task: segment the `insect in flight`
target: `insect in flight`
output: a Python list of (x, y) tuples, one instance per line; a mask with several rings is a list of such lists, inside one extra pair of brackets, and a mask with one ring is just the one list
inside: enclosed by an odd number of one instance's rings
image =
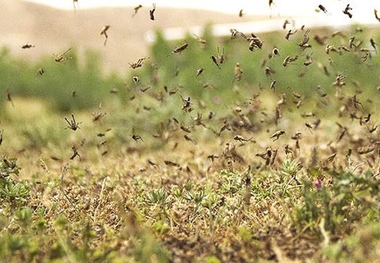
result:
[(80, 129), (79, 124), (81, 124), (81, 122), (76, 122), (74, 115), (73, 113), (72, 116), (72, 120), (69, 121), (66, 117), (64, 118), (67, 123), (68, 123), (68, 127), (66, 127), (66, 129), (70, 129), (74, 131), (77, 131), (75, 130)]
[(55, 56), (54, 55), (54, 59), (56, 62), (60, 62), (64, 60), (68, 60), (66, 59), (70, 58), (65, 55), (70, 51), (71, 51), (71, 48), (69, 48), (69, 49), (62, 53)]
[(31, 44), (27, 44), (29, 43), (22, 45), (21, 48), (24, 49), (28, 49), (36, 47), (35, 46)]
[(137, 13), (142, 7), (143, 7), (140, 3), (138, 6), (134, 7), (134, 14), (131, 16), (134, 17)]
[(172, 53), (180, 53), (186, 49), (187, 47), (188, 49), (188, 43), (185, 43), (179, 46), (174, 49), (173, 49)]
[(330, 14), (324, 6), (320, 4), (321, 5), (318, 5), (319, 10), (323, 11), (324, 13), (330, 15)]
[(104, 27), (103, 25), (102, 31), (101, 29), (100, 35), (104, 35), (105, 37), (104, 46), (106, 45), (108, 38), (107, 31), (109, 30), (110, 26), (111, 25), (105, 25)]
[(380, 22), (380, 17), (379, 17), (377, 9), (374, 9), (374, 14), (376, 19)]
[(150, 12), (150, 20), (153, 20), (151, 21), (155, 20), (155, 15), (154, 14), (156, 10), (156, 5), (157, 4), (153, 3), (153, 9), (148, 11)]
[(347, 5), (343, 11), (342, 12), (347, 15), (350, 17), (348, 18), (352, 18), (353, 15), (352, 15), (350, 11), (353, 9), (350, 7), (350, 4), (347, 4)]

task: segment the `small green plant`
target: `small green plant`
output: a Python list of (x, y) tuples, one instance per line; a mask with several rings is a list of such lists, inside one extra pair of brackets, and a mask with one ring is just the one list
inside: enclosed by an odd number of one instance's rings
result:
[(13, 174), (18, 176), (19, 172), (19, 168), (17, 165), (17, 158), (3, 158), (0, 162), (0, 201), (7, 200), (13, 204), (24, 203), (29, 196), (30, 189), (28, 184), (26, 181), (20, 182), (16, 181), (9, 176)]
[(12, 174), (18, 175), (19, 173), (19, 168), (17, 165), (17, 159), (15, 158), (10, 158), (8, 159), (4, 157), (0, 162), (0, 178), (5, 178)]
[(301, 165), (298, 161), (294, 160), (287, 159), (285, 160), (284, 160), (280, 168), (281, 181), (282, 183), (284, 179), (290, 179), (297, 180), (296, 178), (296, 174), (300, 171), (301, 167)]
[(160, 189), (153, 190), (146, 194), (146, 200), (148, 203), (155, 204), (164, 204), (166, 200), (167, 196), (166, 190), (163, 188), (158, 188)]
[(244, 189), (244, 184), (243, 176), (239, 173), (233, 172), (226, 170), (222, 170), (220, 174), (220, 180), (221, 178), (220, 186), (221, 190), (225, 193), (234, 194), (243, 189)]
[(380, 196), (378, 190), (378, 181), (374, 179), (370, 173), (359, 175), (348, 172), (343, 172), (339, 173), (334, 173), (334, 181), (328, 185), (323, 185), (323, 183), (315, 183), (309, 180), (304, 180), (302, 188), (302, 202), (295, 208), (295, 221), (298, 226), (309, 225), (317, 229), (319, 223), (323, 219), (325, 229), (331, 233), (336, 234), (340, 234), (343, 232), (350, 232), (354, 224), (361, 221), (366, 222), (374, 222), (380, 219), (380, 206), (378, 202)]

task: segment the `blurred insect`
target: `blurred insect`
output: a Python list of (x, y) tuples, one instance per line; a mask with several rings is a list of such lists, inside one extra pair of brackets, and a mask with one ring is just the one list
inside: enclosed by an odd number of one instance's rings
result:
[(103, 25), (102, 31), (101, 29), (100, 35), (104, 35), (105, 37), (104, 46), (106, 45), (108, 38), (107, 31), (109, 30), (110, 26), (111, 25), (105, 25), (104, 27)]
[(169, 160), (164, 160), (164, 164), (168, 166), (180, 167), (180, 164), (177, 163)]
[(220, 136), (223, 131), (228, 130), (226, 131), (231, 131), (232, 129), (231, 124), (226, 120), (224, 120), (223, 124), (224, 124), (220, 130), (218, 134)]
[(197, 35), (193, 33), (193, 34), (196, 38), (198, 43), (202, 44), (206, 44), (207, 41), (206, 40), (201, 38)]
[(286, 19), (283, 24), (282, 27), (284, 30), (286, 29), (287, 25), (294, 25), (294, 21), (290, 21)]
[(313, 125), (312, 127), (312, 124), (306, 122), (305, 125), (309, 130), (312, 134)]
[(181, 53), (183, 51), (188, 47), (188, 43), (185, 43), (175, 48), (172, 52), (173, 53)]
[(297, 31), (298, 30), (291, 31), (293, 30), (289, 30), (285, 36), (285, 39), (288, 40), (289, 40), (290, 36), (296, 33)]
[(366, 116), (360, 116), (359, 120), (359, 124), (362, 125), (363, 125), (369, 122), (371, 118), (372, 115), (370, 113)]
[[(220, 69), (221, 69), (220, 65), (219, 64), (220, 59), (219, 59), (214, 55), (212, 55), (211, 58), (215, 65)], [(221, 61), (224, 61), (224, 57), (223, 60)]]
[(283, 64), (284, 68), (285, 67), (291, 63), (297, 60), (298, 59), (298, 55), (294, 55), (296, 56), (288, 56), (284, 59)]
[(306, 61), (304, 63), (305, 66), (310, 66), (308, 65), (312, 64), (313, 60), (312, 59), (312, 55), (313, 53), (306, 55)]
[(316, 35), (315, 34), (314, 39), (319, 45), (323, 46), (325, 45), (325, 41), (328, 39), (328, 36), (322, 36), (322, 37), (318, 35)]
[(99, 104), (99, 110), (97, 112), (93, 113), (92, 114), (92, 121), (94, 122), (98, 121), (106, 115), (106, 112), (100, 112), (101, 106), (101, 104)]
[[(273, 48), (272, 52), (268, 54), (268, 58), (271, 59), (273, 57), (279, 56), (280, 54), (278, 48), (274, 47), (276, 48)], [(265, 64), (266, 62), (264, 59), (265, 63), (263, 62), (261, 66), (262, 68)]]
[(142, 7), (142, 6), (140, 3), (138, 6), (134, 7), (134, 14), (131, 16), (134, 17), (137, 13)]
[(330, 15), (330, 14), (327, 10), (323, 5), (318, 5), (318, 8), (326, 14)]
[(140, 80), (138, 76), (133, 76), (132, 79), (134, 83), (138, 83)]
[(340, 142), (347, 133), (348, 129), (339, 123), (337, 121), (336, 123), (341, 130), (338, 136), (337, 137), (337, 142)]
[(286, 104), (286, 94), (284, 93), (283, 92), (280, 96), (280, 98), (278, 102), (277, 101), (277, 106), (281, 106)]
[(265, 160), (265, 165), (267, 166), (271, 164), (271, 162), (273, 155), (273, 150), (269, 147), (268, 147), (265, 152), (261, 153), (257, 153), (256, 156), (260, 157)]
[(239, 141), (241, 143), (245, 142), (249, 142), (252, 141), (253, 137), (249, 138), (248, 139), (243, 137), (244, 136), (239, 135), (235, 135), (234, 138), (234, 140)]
[[(275, 6), (277, 9), (277, 7), (273, 0), (269, 0), (268, 3), (270, 10), (270, 17), (272, 17), (272, 6)], [(280, 16), (279, 12), (278, 15), (279, 16)]]
[(297, 99), (301, 99), (302, 96), (299, 94), (295, 92), (292, 92), (292, 96)]
[(334, 160), (337, 154), (338, 153), (334, 153), (330, 155), (325, 159), (321, 161), (321, 165), (325, 167), (330, 163), (332, 163)]
[(290, 153), (293, 158), (294, 156), (294, 152), (288, 144), (287, 145), (286, 144), (284, 148), (285, 150), (285, 154), (288, 156)]
[(199, 68), (196, 73), (196, 77), (200, 76), (203, 72), (205, 70), (203, 68)]
[(132, 63), (129, 63), (130, 67), (130, 68), (135, 69), (141, 67), (146, 59), (150, 57), (145, 58), (147, 57), (143, 57), (143, 58), (138, 59), (138, 61), (134, 63), (130, 64)]
[(350, 4), (347, 4), (347, 5), (343, 11), (341, 11), (345, 14), (349, 16), (349, 18), (352, 18), (352, 15), (350, 11), (353, 9), (350, 7)]
[(8, 90), (7, 91), (7, 99), (11, 104), (13, 108), (14, 106), (14, 104), (12, 98), (11, 92)]
[(136, 134), (133, 134), (132, 137), (133, 140), (137, 142), (139, 140), (143, 141), (143, 140), (141, 136)]
[(231, 39), (235, 39), (236, 38), (238, 33), (239, 33), (239, 31), (235, 29), (230, 29), (231, 35)]
[(243, 15), (243, 9), (240, 9), (239, 13), (239, 17), (243, 17), (244, 13)]
[(360, 154), (366, 154), (371, 152), (375, 150), (375, 148), (371, 146), (363, 146), (359, 147), (356, 149), (359, 155)]
[(276, 138), (272, 141), (275, 141), (279, 139), (279, 137), (283, 135), (284, 133), (285, 135), (285, 131), (284, 130), (280, 130), (278, 131), (277, 131), (269, 137), (271, 138), (269, 139)]
[(173, 95), (177, 93), (179, 89), (177, 88), (179, 87), (174, 87), (176, 88), (173, 88), (168, 91), (169, 95)]
[(271, 5), (275, 5), (275, 4), (273, 0), (269, 0), (269, 2), (268, 3), (270, 8), (273, 6)]
[(210, 154), (212, 155), (208, 155), (207, 157), (209, 160), (210, 158), (213, 163), (215, 159), (219, 158), (219, 156), (218, 155)]
[[(120, 91), (116, 88), (114, 88), (110, 90), (110, 93), (112, 94), (116, 94)], [(129, 99), (132, 100), (136, 97), (133, 96)]]
[(231, 40), (236, 38), (238, 35), (242, 37), (242, 38), (247, 40), (247, 38), (245, 34), (235, 29), (230, 29), (231, 35)]
[(372, 46), (376, 52), (377, 54), (377, 50), (375, 41), (374, 41), (372, 37), (370, 40), (371, 47)]
[(369, 131), (367, 132), (372, 133), (376, 131), (378, 127), (377, 125), (373, 125), (372, 127), (367, 130)]
[(107, 141), (105, 140), (100, 141), (97, 145), (97, 147), (106, 146), (107, 145)]
[(72, 116), (72, 120), (69, 121), (66, 117), (64, 118), (67, 123), (68, 123), (68, 127), (66, 127), (66, 129), (70, 129), (74, 131), (77, 131), (75, 130), (80, 129), (79, 124), (83, 123), (81, 122), (76, 122), (74, 115), (75, 114), (70, 115)]
[(263, 44), (263, 42), (259, 37), (252, 33), (251, 32), (251, 37), (250, 37), (246, 39), (249, 43), (249, 49), (250, 51), (254, 51), (255, 48), (257, 48), (261, 49)]
[(218, 55), (219, 63), (222, 64), (225, 62), (224, 47), (221, 53), (218, 46), (217, 48), (217, 51)]
[(156, 5), (157, 4), (153, 3), (153, 9), (148, 11), (150, 12), (150, 20), (155, 20), (155, 18), (154, 14), (156, 10)]
[(345, 85), (347, 84), (343, 81), (343, 80), (347, 77), (342, 74), (338, 73), (336, 77), (335, 82), (334, 81), (333, 86), (336, 86), (341, 87)]
[(337, 48), (340, 49), (341, 49), (347, 52), (350, 52), (350, 50), (347, 46), (341, 45), (341, 46)]
[(29, 43), (22, 45), (21, 48), (24, 49), (28, 49), (36, 47), (35, 46), (31, 44), (27, 44)]
[(184, 137), (186, 140), (191, 142), (195, 145), (197, 145), (197, 142), (188, 135), (186, 134), (185, 133)]
[(265, 70), (265, 75), (268, 77), (270, 77), (272, 73), (276, 73), (274, 72), (276, 71), (268, 67), (266, 67)]
[(78, 8), (79, 8), (79, 4), (78, 0), (73, 0), (73, 7), (75, 12), (77, 7)]
[[(354, 105), (354, 106), (356, 109), (360, 106), (362, 109), (363, 107), (363, 106), (361, 102), (357, 99), (357, 94), (355, 94), (351, 99), (351, 100)], [(372, 117), (371, 116), (371, 114), (369, 114), (368, 118)]]
[(270, 89), (274, 89), (273, 90), (275, 89), (276, 80), (273, 80), (270, 85)]
[(140, 88), (139, 90), (144, 93), (145, 92), (151, 88), (151, 86), (148, 86), (144, 88)]
[(186, 99), (182, 98), (183, 103), (184, 103), (182, 107), (182, 111), (183, 110), (186, 112), (190, 112), (192, 111), (191, 104), (191, 98), (189, 97)]
[(361, 48), (360, 51), (365, 54), (363, 55), (362, 59), (363, 62), (367, 61), (368, 57), (370, 59), (372, 59), (372, 55), (370, 50), (367, 48)]
[(39, 68), (38, 71), (37, 71), (39, 75), (43, 75), (45, 72), (46, 71), (42, 68)]
[(187, 127), (183, 125), (180, 125), (180, 129), (187, 133), (191, 133), (192, 132), (192, 128), (191, 127)]
[(335, 47), (331, 45), (327, 44), (325, 48), (326, 55), (327, 54), (329, 54), (331, 52), (337, 52), (338, 54), (338, 49)]
[(240, 67), (240, 64), (238, 63), (236, 63), (234, 69), (234, 79), (237, 79), (235, 80), (240, 81), (242, 79), (243, 71)]
[(306, 30), (308, 31), (304, 31), (306, 32), (304, 33), (302, 41), (299, 44), (298, 42), (298, 46), (302, 48), (303, 50), (307, 48), (310, 48), (311, 46), (312, 45), (308, 44), (309, 40), (310, 39), (308, 33), (309, 35), (310, 30)]
[(78, 148), (74, 145), (73, 147), (72, 145), (73, 155), (69, 158), (72, 160), (76, 157), (78, 156), (80, 160), (80, 157), (81, 159), (79, 152), (78, 153)]
[(0, 146), (2, 144), (3, 140), (3, 130), (1, 130), (0, 133)]
[(378, 16), (378, 12), (375, 8), (374, 10), (374, 14), (376, 19), (380, 22), (380, 17)]
[(317, 63), (319, 69), (323, 70), (323, 71), (326, 76), (330, 76), (330, 72), (328, 70), (327, 66), (322, 64), (323, 63), (318, 62), (318, 65)]
[(108, 128), (108, 130), (107, 128), (105, 132), (97, 133), (97, 136), (100, 137), (104, 137), (106, 134), (107, 131), (108, 133), (111, 129), (112, 128)]
[(57, 62), (61, 62), (61, 61), (69, 59), (70, 58), (65, 55), (70, 51), (71, 51), (72, 48), (69, 48), (69, 49), (62, 53), (55, 56), (54, 54), (54, 60)]
[(355, 36), (351, 36), (353, 37), (350, 37), (349, 42), (349, 47), (350, 49), (355, 48), (355, 50), (360, 47), (361, 44), (362, 46), (362, 41), (353, 42), (355, 41)]
[(315, 115), (315, 113), (313, 112), (305, 112), (300, 115), (304, 118), (309, 117), (314, 117)]

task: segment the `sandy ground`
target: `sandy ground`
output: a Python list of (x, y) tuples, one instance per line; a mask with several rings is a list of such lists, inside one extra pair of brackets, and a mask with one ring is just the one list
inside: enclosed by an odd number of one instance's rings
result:
[[(0, 16), (1, 32), (0, 45), (10, 47), (11, 53), (30, 61), (35, 61), (43, 55), (48, 56), (61, 53), (70, 47), (77, 47), (80, 53), (88, 49), (100, 50), (105, 70), (116, 70), (120, 72), (126, 72), (129, 67), (128, 63), (134, 62), (139, 58), (147, 55), (149, 43), (145, 39), (146, 33), (157, 28), (202, 26), (210, 22), (215, 24), (224, 23), (244, 22), (262, 19), (262, 17), (253, 17), (223, 14), (215, 12), (210, 12), (201, 10), (183, 9), (157, 8), (155, 13), (156, 21), (149, 20), (149, 7), (142, 7), (133, 18), (134, 8), (103, 8), (95, 9), (59, 10), (33, 3), (17, 1), (0, 0), (2, 8), (2, 16)], [(112, 26), (108, 31), (109, 38), (106, 46), (104, 46), (104, 36), (100, 35), (101, 28), (107, 24)], [(22, 49), (21, 46), (28, 43), (36, 46), (30, 49)]]

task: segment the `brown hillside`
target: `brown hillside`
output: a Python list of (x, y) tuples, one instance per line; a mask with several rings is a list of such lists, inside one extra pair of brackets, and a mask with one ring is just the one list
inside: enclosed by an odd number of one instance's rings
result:
[[(10, 47), (12, 54), (34, 61), (42, 55), (50, 56), (61, 53), (68, 48), (74, 46), (81, 52), (89, 48), (101, 51), (105, 68), (124, 72), (128, 70), (128, 62), (133, 62), (140, 57), (147, 55), (148, 44), (145, 39), (146, 32), (155, 28), (202, 26), (208, 23), (226, 23), (248, 21), (254, 18), (246, 16), (242, 18), (237, 16), (199, 10), (162, 8), (158, 6), (155, 14), (156, 20), (152, 22), (149, 18), (149, 12), (150, 6), (141, 8), (135, 17), (132, 17), (134, 7), (126, 8), (107, 8), (68, 10), (60, 10), (28, 2), (0, 0), (3, 11), (0, 20), (1, 25), (0, 30), (0, 45)], [(103, 46), (104, 36), (100, 35), (101, 28), (107, 24), (112, 25), (108, 32), (109, 37), (107, 46)], [(32, 44), (34, 48), (22, 50), (21, 46), (27, 43)]]

